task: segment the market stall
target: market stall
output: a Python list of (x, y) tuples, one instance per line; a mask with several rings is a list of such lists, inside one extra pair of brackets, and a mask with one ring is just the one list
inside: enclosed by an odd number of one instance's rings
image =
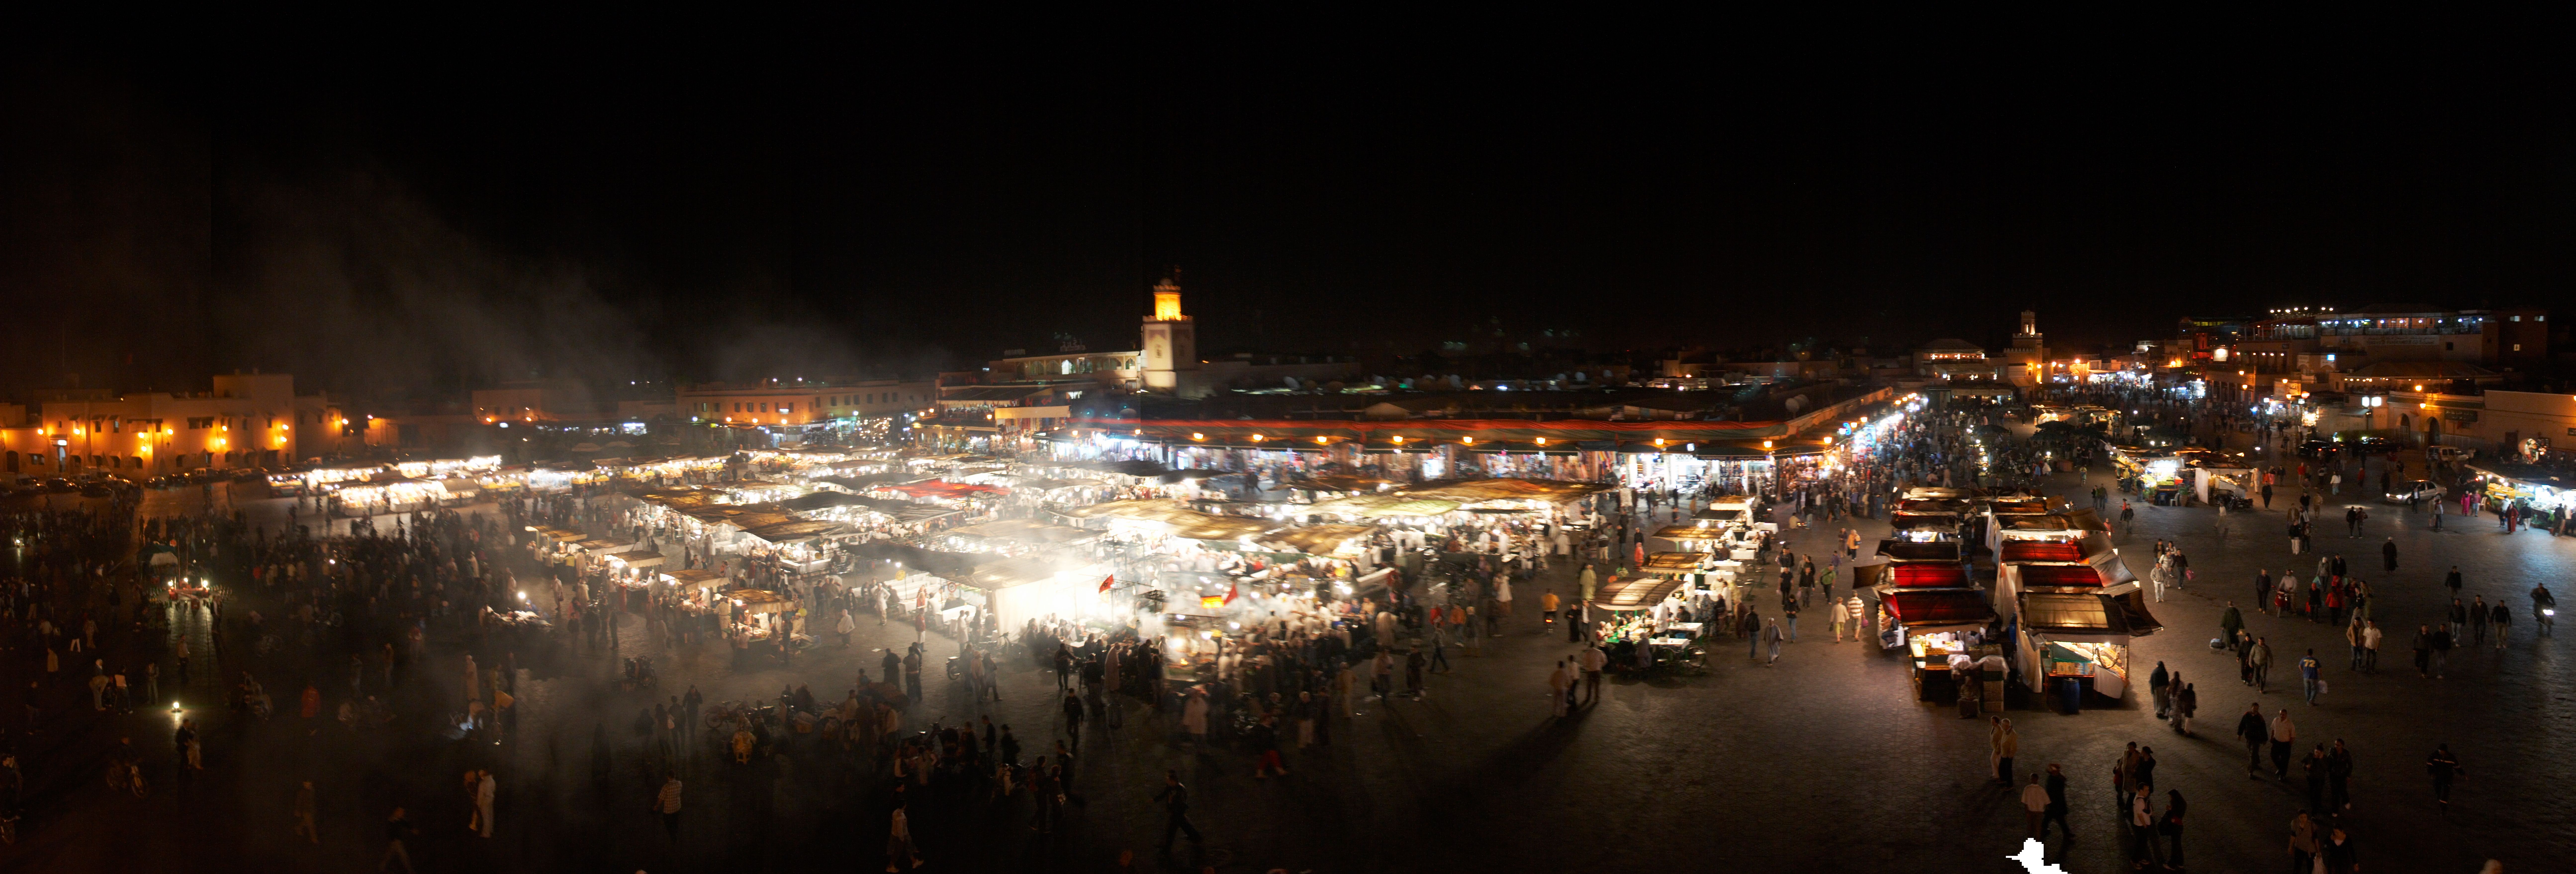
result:
[(1901, 648), (1908, 658), (1909, 672), (1918, 701), (1954, 701), (1963, 691), (1955, 678), (1962, 670), (1984, 671), (1985, 667), (1963, 668), (1967, 664), (1979, 662), (1999, 649), (1984, 640), (1985, 631), (1997, 618), (1983, 591), (1957, 588), (1888, 588), (1880, 589), (1882, 644), (1892, 649)]
[(2078, 703), (2086, 690), (2113, 699), (2123, 698), (2130, 675), (2129, 656), (2131, 633), (2125, 612), (2110, 597), (2094, 594), (2029, 591), (2017, 596), (2019, 619), (2016, 640), (2020, 678), (2029, 690), (2042, 693), (2074, 687), (2064, 700)]
[(2534, 524), (2545, 528), (2561, 514), (2576, 511), (2576, 479), (2549, 468), (2531, 464), (2487, 461), (2468, 463), (2465, 468), (2475, 477), (2470, 483), (2483, 509), (2492, 513), (2501, 513), (2509, 507), (2518, 508), (2527, 517), (2545, 517)]

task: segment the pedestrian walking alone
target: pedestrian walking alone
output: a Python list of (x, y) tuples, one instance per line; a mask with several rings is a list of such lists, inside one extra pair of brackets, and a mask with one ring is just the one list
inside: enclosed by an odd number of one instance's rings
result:
[(653, 809), (660, 817), (668, 837), (676, 845), (678, 838), (683, 796), (683, 782), (674, 774), (670, 774), (659, 788), (655, 797)]
[(2427, 759), (2428, 774), (2432, 777), (2434, 796), (2441, 809), (2447, 812), (2453, 781), (2466, 770), (2443, 742)]
[(1161, 850), (1170, 851), (1175, 833), (1187, 835), (1193, 845), (1203, 844), (1202, 835), (1188, 818), (1188, 790), (1178, 779), (1176, 770), (1167, 770), (1165, 787), (1152, 799), (1164, 805), (1167, 818), (1167, 829), (1161, 844)]
[(2010, 720), (2000, 717), (1990, 717), (1992, 728), (1990, 732), (1990, 771), (1999, 784), (2010, 787), (2014, 770), (2014, 760), (2018, 750), (2018, 736)]
[(379, 863), (379, 872), (387, 871), (393, 863), (399, 862), (404, 874), (416, 874), (407, 853), (406, 840), (416, 831), (406, 817), (405, 808), (397, 807), (392, 809), (386, 824), (388, 846)]

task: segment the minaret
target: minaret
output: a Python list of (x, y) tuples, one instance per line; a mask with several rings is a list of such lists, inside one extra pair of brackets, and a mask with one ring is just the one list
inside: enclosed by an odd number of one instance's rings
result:
[(2034, 384), (2046, 379), (2047, 357), (2043, 336), (2037, 327), (2035, 311), (2027, 309), (2021, 312), (2021, 325), (2004, 356), (2006, 363), (2016, 368), (2010, 378), (2016, 383), (2026, 385)]
[(1145, 389), (1187, 396), (1199, 393), (1195, 378), (1202, 362), (1196, 357), (1194, 320), (1182, 312), (1179, 268), (1173, 268), (1169, 275), (1153, 287), (1154, 311), (1143, 320), (1141, 331), (1142, 352), (1140, 364)]

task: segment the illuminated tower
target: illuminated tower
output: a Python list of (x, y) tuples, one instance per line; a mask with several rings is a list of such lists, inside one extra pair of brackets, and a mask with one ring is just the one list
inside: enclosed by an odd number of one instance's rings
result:
[(1194, 320), (1182, 312), (1179, 271), (1176, 267), (1168, 277), (1153, 287), (1154, 311), (1144, 319), (1141, 329), (1142, 354), (1140, 366), (1145, 389), (1188, 396), (1197, 393), (1196, 377), (1202, 362), (1196, 357)]
[(2028, 386), (2044, 381), (2047, 377), (2047, 353), (2044, 343), (2044, 336), (2037, 327), (2035, 310), (2023, 310), (2021, 314), (2021, 324), (2004, 356), (2005, 363), (2013, 368), (2008, 378), (2017, 384)]

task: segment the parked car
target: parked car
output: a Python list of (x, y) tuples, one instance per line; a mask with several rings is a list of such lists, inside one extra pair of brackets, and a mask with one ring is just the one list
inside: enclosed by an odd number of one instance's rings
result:
[(2382, 496), (2384, 501), (2391, 504), (2405, 504), (2418, 500), (2437, 500), (2443, 495), (2443, 488), (2430, 480), (2419, 479), (2393, 485), (2391, 490)]

